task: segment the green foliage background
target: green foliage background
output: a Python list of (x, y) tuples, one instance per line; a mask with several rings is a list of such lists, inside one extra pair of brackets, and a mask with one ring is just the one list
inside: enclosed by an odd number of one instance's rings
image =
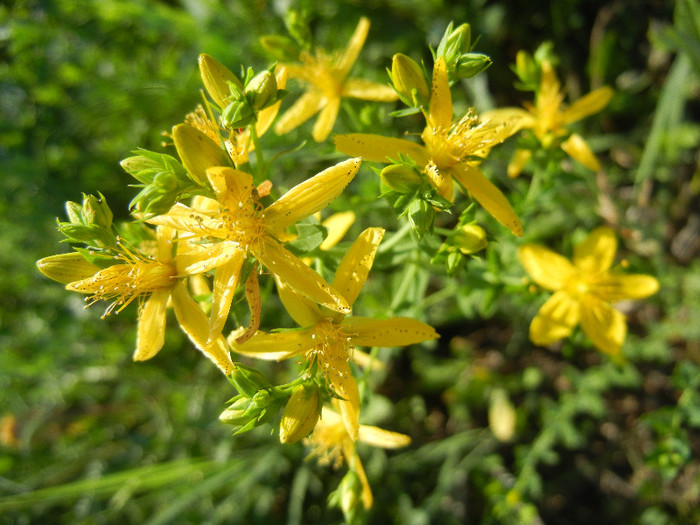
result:
[[(535, 209), (527, 207), (527, 178), (509, 182), (503, 173), (513, 145), (506, 144), (490, 166), (491, 176), (508, 189), (525, 225), (525, 238), (570, 254), (571, 242), (604, 220), (614, 220), (624, 234), (621, 244), (632, 269), (658, 277), (662, 291), (631, 311), (626, 366), (614, 366), (580, 337), (556, 352), (535, 348), (527, 340), (527, 326), (537, 307), (523, 289), (512, 241), (471, 262), (462, 280), (445, 284), (456, 299), (434, 294), (424, 301), (392, 304), (392, 311), (408, 315), (419, 310), (442, 334), (440, 345), (430, 350), (419, 347), (399, 351), (367, 412), (369, 419), (413, 436), (412, 448), (398, 452), (361, 450), (377, 501), (366, 519), (371, 523), (596, 523), (691, 524), (699, 521), (700, 325), (698, 126), (698, 80), (700, 73), (700, 9), (696, 0), (587, 2), (576, 0), (551, 2), (406, 0), (336, 1), (319, 3), (311, 20), (315, 36), (328, 48), (342, 47), (360, 15), (372, 19), (371, 34), (354, 71), (380, 81), (395, 52), (430, 61), (426, 41), (435, 46), (449, 21), (469, 23), (495, 65), (485, 74), (461, 85), (463, 107), (517, 106), (525, 97), (511, 86), (515, 78), (509, 67), (519, 49), (531, 51), (549, 39), (561, 60), (558, 69), (573, 99), (605, 83), (618, 91), (605, 113), (582, 123), (582, 132), (603, 155), (605, 178), (574, 170), (543, 189)], [(305, 461), (303, 446), (281, 447), (266, 427), (235, 438), (216, 418), (234, 392), (176, 329), (171, 331), (160, 355), (145, 363), (132, 363), (135, 309), (107, 318), (35, 271), (35, 260), (57, 252), (56, 217), (64, 218), (63, 203), (101, 190), (118, 217), (126, 218), (130, 180), (117, 163), (138, 146), (160, 151), (161, 135), (200, 102), (196, 56), (206, 51), (235, 71), (239, 64), (267, 67), (258, 36), (283, 32), (284, 1), (19, 1), (0, 7), (0, 418), (0, 523), (335, 523), (343, 519), (338, 509), (326, 509), (326, 498), (343, 473)], [(517, 409), (516, 438), (500, 443), (488, 431), (488, 400), (495, 389), (505, 390)], [(280, 161), (290, 186), (340, 156), (327, 145), (307, 145), (309, 164)], [(387, 305), (409, 273), (403, 273), (387, 288), (367, 293), (366, 304)], [(385, 110), (357, 114), (355, 122), (369, 132), (389, 120)], [(367, 169), (355, 190), (360, 195), (376, 192), (376, 180)], [(347, 130), (350, 120), (340, 120), (335, 131)]]

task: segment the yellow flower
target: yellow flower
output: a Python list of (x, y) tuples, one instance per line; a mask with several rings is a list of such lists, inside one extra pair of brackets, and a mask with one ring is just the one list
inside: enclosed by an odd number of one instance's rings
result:
[[(356, 473), (362, 485), (362, 493), (361, 497), (364, 508), (368, 509), (372, 506), (373, 498), (367, 477), (355, 446), (355, 440), (350, 435), (340, 416), (334, 411), (324, 406), (322, 415), (308, 441), (314, 448), (312, 455), (319, 456), (319, 463), (333, 464), (337, 469), (344, 459), (347, 463), (349, 468)], [(359, 441), (374, 446), (389, 449), (404, 447), (410, 444), (410, 437), (403, 434), (389, 431), (373, 426), (359, 425), (358, 434)]]
[[(527, 111), (510, 108), (497, 109), (488, 114), (493, 117), (498, 117), (500, 112), (507, 111), (510, 116), (515, 116), (520, 122), (521, 127), (531, 129), (545, 148), (557, 143), (568, 134), (568, 137), (558, 145), (567, 154), (593, 171), (601, 169), (598, 160), (585, 141), (578, 133), (570, 133), (565, 126), (598, 112), (607, 105), (614, 91), (607, 86), (596, 89), (575, 102), (567, 108), (563, 107), (563, 96), (561, 85), (551, 64), (547, 61), (542, 61), (542, 67), (540, 85), (535, 105), (526, 104)], [(529, 150), (517, 150), (508, 168), (508, 174), (512, 177), (518, 176), (533, 153)]]
[(299, 126), (320, 111), (320, 115), (313, 128), (312, 135), (317, 142), (325, 140), (332, 130), (343, 97), (350, 97), (374, 101), (392, 101), (397, 99), (396, 93), (388, 86), (361, 79), (347, 79), (348, 75), (358, 56), (368, 34), (370, 23), (367, 18), (361, 18), (346, 48), (340, 53), (328, 55), (321, 49), (317, 49), (315, 55), (304, 52), (299, 56), (300, 64), (285, 64), (290, 77), (302, 80), (307, 86), (306, 92), (280, 117), (275, 127), (276, 134), (284, 134)]
[(516, 121), (505, 112), (488, 120), (479, 119), (471, 110), (456, 122), (452, 122), (452, 101), (444, 58), (440, 57), (436, 62), (433, 70), (432, 87), (429, 112), (426, 116), (426, 126), (421, 136), (424, 146), (404, 139), (391, 138), (370, 134), (357, 134), (335, 135), (336, 148), (346, 154), (362, 156), (364, 160), (383, 162), (408, 156), (421, 167), (432, 185), (447, 199), (452, 201), (454, 197), (454, 180), (458, 183), (497, 220), (517, 235), (522, 235), (522, 227), (519, 219), (501, 191), (484, 176), (478, 166), (478, 161), (487, 155), (491, 148), (519, 130)]
[(579, 322), (584, 332), (598, 349), (612, 356), (619, 356), (626, 334), (627, 328), (624, 314), (613, 308), (610, 304), (625, 299), (640, 299), (656, 293), (659, 286), (655, 278), (645, 275), (624, 275), (610, 270), (618, 247), (614, 232), (608, 227), (599, 227), (574, 248), (573, 264), (562, 256), (542, 246), (527, 244), (520, 247), (518, 251), (519, 260), (534, 281), (541, 287), (554, 293), (542, 306), (530, 326), (530, 339), (534, 344), (545, 346), (568, 336)]
[(350, 307), (340, 293), (332, 288), (314, 271), (280, 244), (275, 237), (287, 227), (325, 207), (341, 193), (358, 171), (361, 161), (355, 157), (340, 163), (299, 184), (266, 208), (259, 203), (251, 174), (227, 167), (213, 167), (205, 170), (217, 199), (195, 209), (178, 203), (167, 214), (148, 219), (150, 223), (169, 226), (183, 232), (190, 242), (191, 250), (180, 255), (187, 273), (202, 273), (214, 269), (210, 338), (217, 339), (227, 319), (234, 293), (240, 281), (242, 265), (250, 254), (287, 284), (310, 300), (342, 313), (349, 313)]
[(103, 269), (96, 268), (93, 274), (66, 284), (66, 289), (88, 294), (89, 306), (100, 300), (110, 301), (104, 316), (115, 311), (119, 312), (136, 299), (139, 303), (138, 326), (136, 350), (133, 357), (135, 361), (147, 360), (155, 356), (164, 344), (167, 304), (171, 301), (180, 326), (196, 347), (208, 357), (227, 375), (233, 366), (225, 340), (221, 337), (209, 342), (209, 321), (200, 307), (192, 298), (180, 278), (184, 275), (179, 267), (178, 257), (173, 257), (173, 229), (159, 226), (156, 231), (157, 244), (152, 255), (145, 255), (128, 249), (122, 244), (123, 252), (118, 258), (120, 262)]
[[(329, 386), (339, 397), (339, 407), (348, 433), (353, 439), (357, 439), (360, 403), (359, 391), (348, 360), (353, 357), (353, 345), (390, 347), (409, 345), (437, 338), (437, 334), (433, 328), (418, 320), (400, 317), (381, 320), (355, 316), (347, 316), (319, 308), (313, 303), (294, 293), (285, 283), (278, 281), (279, 296), (292, 318), (303, 328), (299, 330), (271, 333), (259, 332), (243, 345), (235, 341), (237, 332), (227, 338), (232, 349), (238, 353), (264, 359), (280, 360), (304, 355), (311, 371), (317, 370), (327, 382)], [(380, 228), (368, 228), (356, 240), (340, 262), (332, 286), (341, 293), (348, 305), (352, 306), (367, 278), (384, 231)]]

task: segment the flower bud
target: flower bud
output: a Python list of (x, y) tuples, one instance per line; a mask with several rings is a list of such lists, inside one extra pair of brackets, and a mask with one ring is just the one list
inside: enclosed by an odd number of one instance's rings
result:
[(392, 62), (392, 68), (391, 75), (394, 88), (404, 102), (413, 107), (418, 107), (427, 104), (430, 96), (430, 89), (422, 69), (414, 60), (405, 55), (399, 53), (394, 55)]
[(259, 39), (259, 41), (264, 50), (271, 56), (277, 60), (284, 62), (291, 62), (296, 61), (299, 55), (299, 49), (292, 39), (288, 37), (279, 35), (265, 35)]
[(491, 59), (486, 55), (474, 53), (466, 53), (461, 56), (457, 64), (456, 73), (459, 78), (471, 78), (486, 70), (492, 63)]
[(501, 441), (506, 442), (513, 438), (516, 420), (516, 414), (515, 409), (505, 390), (498, 388), (491, 392), (488, 414), (489, 426), (494, 436)]
[(465, 23), (454, 29), (451, 22), (446, 30), (440, 43), (436, 51), (436, 58), (441, 56), (444, 58), (449, 70), (453, 68), (458, 62), (460, 56), (471, 51), (471, 30), (470, 25)]
[(453, 239), (454, 246), (463, 254), (471, 254), (476, 253), (486, 248), (488, 242), (486, 238), (486, 233), (483, 228), (476, 224), (471, 223), (461, 226), (456, 232)]
[(245, 91), (250, 104), (254, 110), (259, 110), (273, 103), (277, 100), (277, 93), (278, 89), (275, 75), (271, 71), (267, 70), (256, 75), (246, 86)]
[(41, 273), (50, 278), (61, 283), (66, 284), (88, 278), (100, 270), (100, 268), (86, 260), (80, 253), (76, 252), (61, 254), (47, 257), (37, 261), (37, 266)]
[(284, 444), (292, 444), (309, 435), (315, 426), (320, 416), (321, 410), (320, 396), (317, 388), (309, 388), (302, 384), (296, 388), (286, 405), (283, 412), (280, 424), (280, 442)]
[(254, 111), (247, 99), (244, 98), (235, 100), (227, 105), (222, 113), (221, 120), (223, 126), (227, 128), (241, 128), (245, 127), (253, 121), (254, 117)]
[(238, 363), (235, 366), (230, 376), (230, 380), (239, 392), (246, 397), (253, 397), (262, 389), (269, 386), (270, 384), (265, 375), (258, 370)]
[(219, 419), (224, 423), (234, 425), (245, 425), (250, 419), (250, 410), (249, 410), (251, 402), (250, 398), (239, 396), (237, 396), (238, 398), (220, 414)]
[(392, 190), (404, 194), (409, 194), (415, 192), (422, 184), (422, 177), (416, 172), (414, 168), (404, 164), (394, 164), (386, 167), (380, 172), (380, 178), (385, 185)]
[(180, 124), (173, 127), (172, 132), (174, 143), (183, 165), (194, 181), (201, 185), (207, 184), (206, 169), (213, 166), (223, 166), (228, 165), (224, 150), (205, 134), (193, 127), (187, 124)]
[(233, 84), (242, 91), (243, 87), (239, 79), (227, 68), (215, 59), (207, 54), (203, 54), (199, 56), (199, 65), (201, 77), (204, 85), (209, 95), (220, 108), (224, 108), (228, 104), (231, 91), (229, 84)]
[(88, 225), (94, 225), (108, 230), (112, 225), (113, 215), (104, 198), (100, 194), (100, 198), (96, 197), (93, 195), (85, 195), (83, 201), (83, 220)]

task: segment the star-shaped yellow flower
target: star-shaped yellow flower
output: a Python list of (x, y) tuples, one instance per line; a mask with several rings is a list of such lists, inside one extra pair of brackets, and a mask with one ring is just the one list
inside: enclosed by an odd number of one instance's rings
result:
[[(292, 318), (303, 328), (299, 330), (271, 333), (259, 332), (244, 344), (238, 344), (235, 340), (238, 334), (234, 332), (228, 339), (232, 349), (241, 354), (265, 359), (280, 360), (303, 355), (308, 362), (310, 371), (317, 370), (339, 397), (339, 406), (347, 432), (353, 439), (357, 439), (359, 421), (360, 399), (357, 385), (348, 360), (353, 357), (353, 346), (370, 346), (389, 347), (409, 345), (437, 338), (438, 334), (429, 325), (414, 319), (399, 317), (387, 319), (376, 319), (354, 316), (348, 316), (317, 307), (314, 303), (295, 293), (282, 282), (278, 281), (279, 296)], [(367, 278), (384, 231), (380, 228), (368, 228), (356, 240), (340, 262), (332, 286), (341, 293), (348, 305), (352, 306)]]
[(208, 357), (227, 375), (234, 368), (223, 336), (209, 341), (209, 320), (200, 307), (192, 298), (180, 278), (186, 273), (180, 266), (178, 256), (173, 257), (173, 245), (174, 231), (166, 227), (158, 227), (156, 231), (156, 246), (153, 254), (144, 254), (128, 249), (122, 243), (123, 253), (118, 257), (120, 262), (103, 269), (87, 263), (94, 268), (94, 274), (85, 276), (86, 264), (77, 265), (72, 256), (58, 256), (39, 261), (39, 268), (61, 258), (67, 263), (66, 268), (73, 266), (72, 272), (82, 278), (71, 282), (69, 274), (61, 281), (66, 283), (66, 289), (89, 295), (90, 305), (99, 300), (111, 301), (104, 315), (109, 315), (113, 310), (120, 311), (136, 299), (139, 303), (138, 326), (136, 350), (133, 357), (137, 361), (147, 360), (156, 355), (164, 344), (167, 304), (171, 302), (180, 326), (196, 347)]
[(306, 92), (281, 116), (275, 126), (275, 133), (284, 134), (299, 126), (320, 111), (320, 114), (313, 128), (312, 135), (315, 141), (320, 142), (326, 139), (334, 126), (342, 98), (349, 97), (375, 101), (394, 101), (398, 98), (393, 89), (385, 85), (361, 79), (347, 79), (348, 75), (358, 56), (369, 31), (370, 21), (363, 17), (359, 22), (346, 48), (340, 53), (328, 55), (321, 49), (317, 49), (315, 55), (304, 52), (299, 56), (300, 64), (285, 64), (289, 76), (303, 81), (307, 86)]
[[(570, 156), (593, 171), (600, 171), (600, 163), (584, 139), (578, 133), (570, 133), (566, 126), (598, 112), (607, 105), (614, 91), (606, 85), (589, 93), (566, 108), (563, 107), (563, 96), (561, 85), (551, 64), (547, 61), (543, 61), (541, 67), (541, 77), (539, 90), (536, 97), (536, 105), (525, 104), (527, 111), (510, 108), (497, 109), (488, 114), (493, 117), (498, 117), (500, 112), (507, 111), (510, 116), (518, 119), (522, 128), (531, 129), (544, 147), (556, 144)], [(508, 173), (511, 178), (519, 175), (532, 154), (531, 150), (518, 149), (508, 168)], [(559, 143), (561, 139), (568, 135), (566, 139)]]
[(454, 180), (458, 183), (497, 220), (517, 235), (523, 234), (521, 222), (502, 192), (484, 176), (478, 166), (479, 160), (486, 156), (492, 147), (502, 142), (520, 129), (506, 112), (488, 120), (480, 120), (471, 110), (458, 121), (452, 121), (452, 102), (445, 62), (441, 56), (434, 64), (429, 111), (426, 115), (426, 126), (421, 136), (424, 146), (404, 139), (390, 138), (372, 134), (357, 134), (335, 135), (336, 148), (345, 154), (362, 156), (364, 160), (383, 162), (409, 157), (423, 170), (432, 185), (448, 200), (454, 200)]
[[(358, 477), (362, 485), (362, 491), (361, 498), (364, 508), (368, 509), (372, 506), (373, 498), (368, 480), (355, 446), (355, 440), (349, 435), (341, 417), (334, 411), (324, 406), (321, 417), (309, 439), (309, 443), (315, 448), (311, 455), (319, 456), (319, 462), (339, 466), (343, 459), (347, 462), (348, 466)], [(359, 441), (374, 446), (387, 449), (404, 447), (410, 444), (410, 437), (403, 434), (389, 431), (373, 426), (359, 425), (358, 434)]]
[(340, 163), (295, 186), (274, 203), (265, 208), (260, 203), (250, 174), (229, 167), (211, 167), (205, 171), (216, 196), (215, 201), (196, 209), (178, 203), (166, 214), (149, 219), (149, 223), (169, 226), (182, 232), (192, 249), (180, 255), (187, 273), (201, 273), (216, 269), (214, 274), (210, 337), (216, 340), (226, 322), (235, 290), (240, 280), (243, 263), (249, 255), (254, 257), (272, 273), (305, 297), (338, 312), (349, 313), (351, 308), (340, 293), (328, 285), (320, 276), (284, 247), (276, 238), (277, 234), (298, 221), (324, 208), (342, 192), (358, 171), (361, 161), (355, 157)]
[(621, 300), (645, 298), (658, 290), (658, 281), (653, 277), (645, 275), (624, 275), (611, 270), (617, 247), (617, 241), (613, 230), (607, 227), (599, 227), (574, 248), (573, 264), (562, 256), (542, 246), (529, 244), (521, 246), (518, 251), (518, 258), (530, 276), (539, 286), (554, 293), (542, 306), (530, 326), (530, 339), (535, 344), (545, 346), (569, 336), (576, 325), (580, 324), (584, 332), (598, 349), (612, 356), (619, 356), (628, 328), (624, 314), (613, 308), (610, 304)]

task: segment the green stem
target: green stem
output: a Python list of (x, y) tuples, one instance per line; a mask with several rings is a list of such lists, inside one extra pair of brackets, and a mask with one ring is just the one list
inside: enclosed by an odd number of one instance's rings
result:
[(264, 162), (264, 158), (258, 135), (253, 122), (249, 127), (250, 132), (250, 136), (252, 140), (256, 156), (256, 169), (258, 177), (258, 182), (262, 182), (266, 176), (266, 167)]

